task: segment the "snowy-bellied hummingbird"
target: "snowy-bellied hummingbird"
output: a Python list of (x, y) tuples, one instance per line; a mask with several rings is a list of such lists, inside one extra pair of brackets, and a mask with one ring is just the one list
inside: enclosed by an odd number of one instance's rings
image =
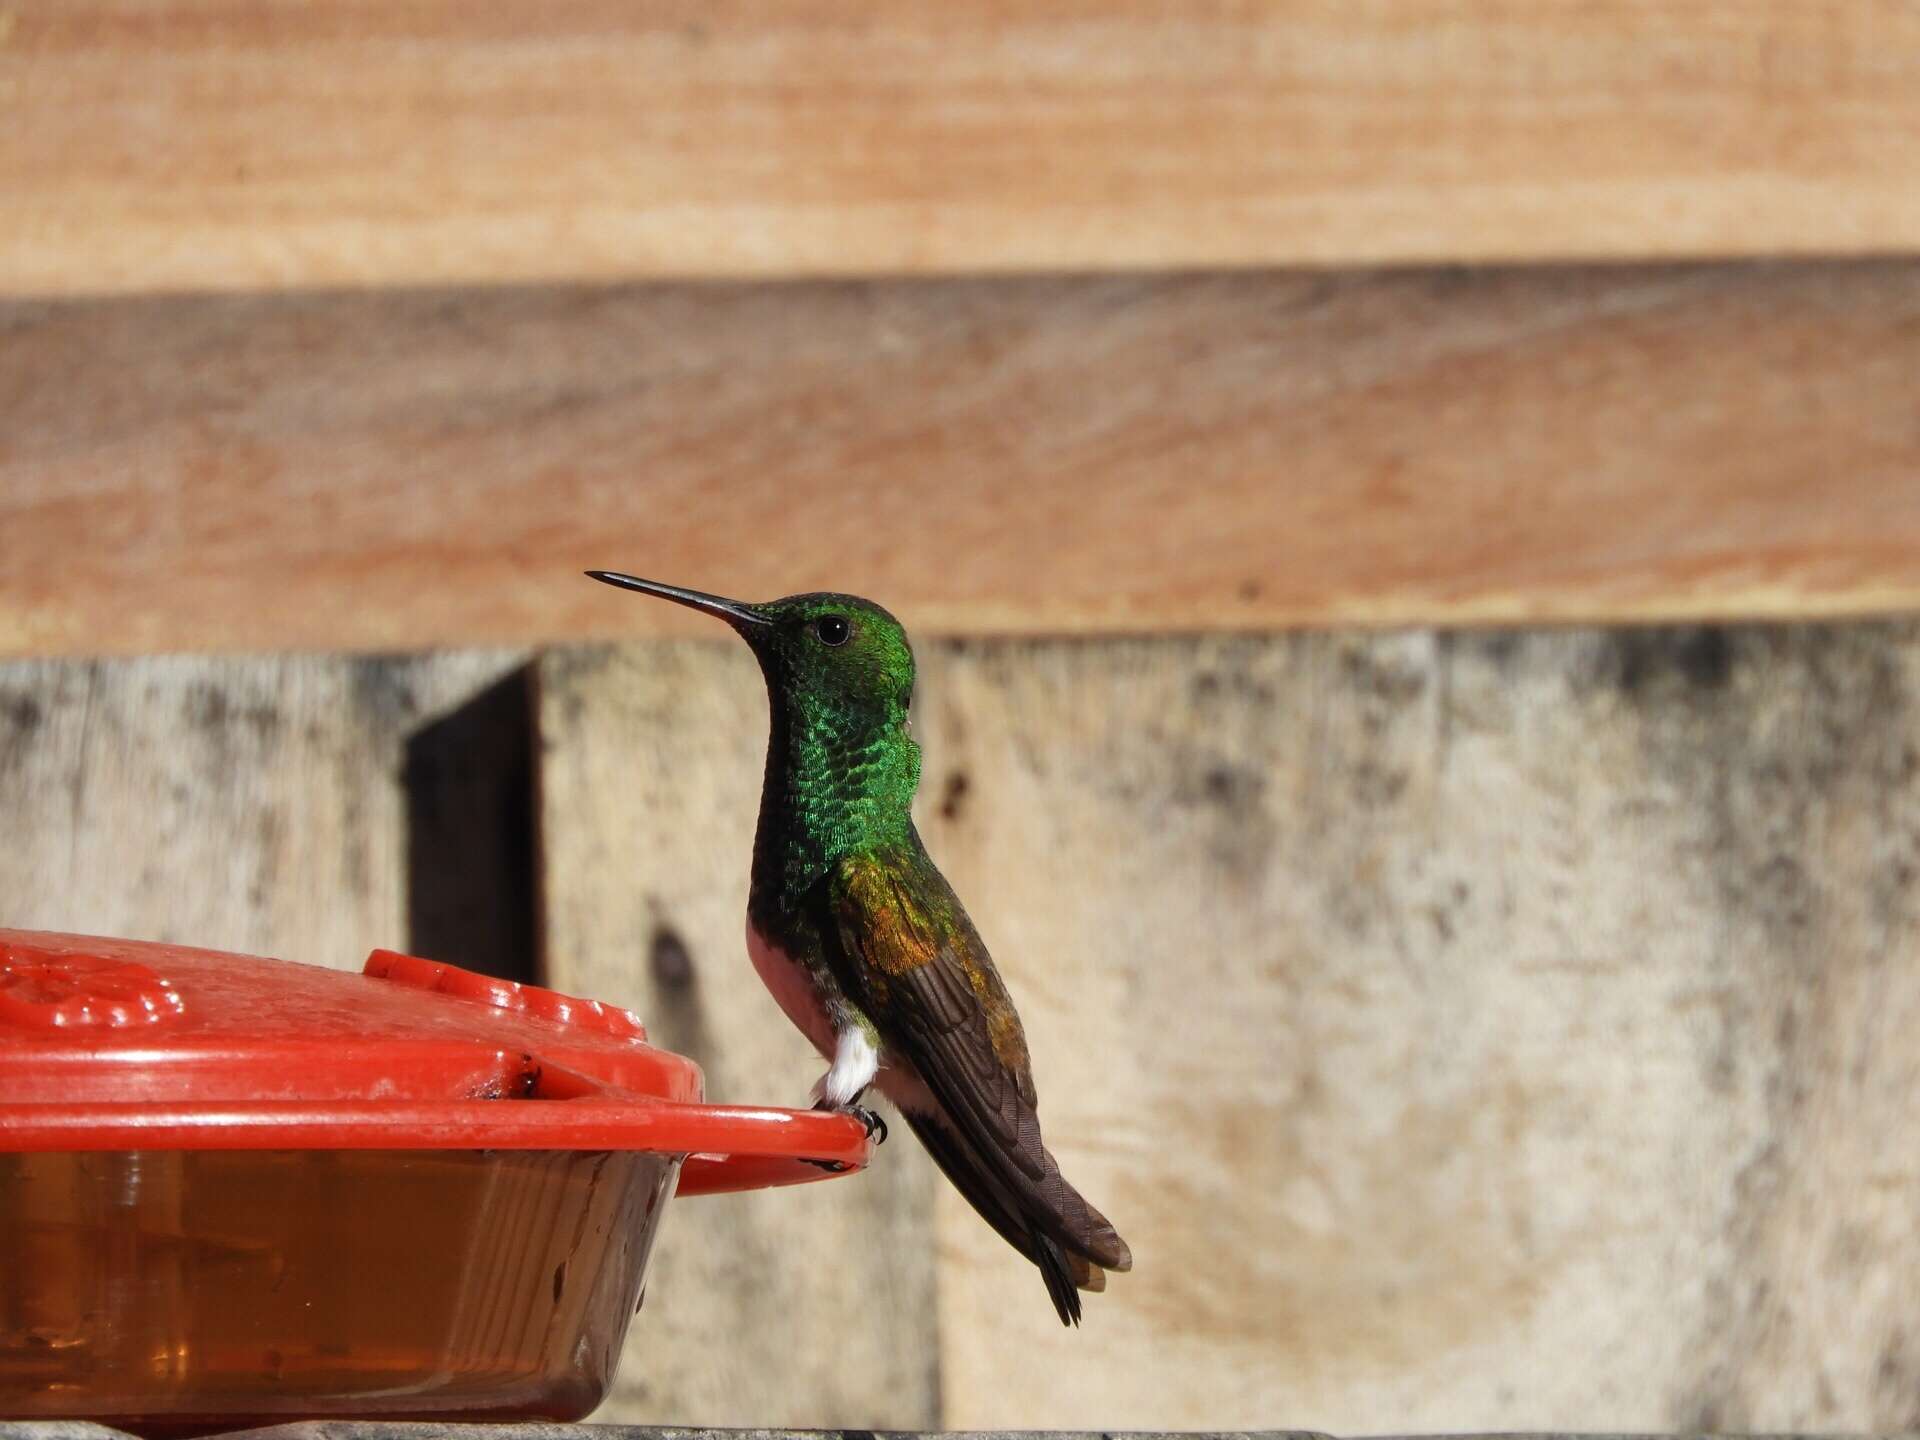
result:
[(927, 854), (910, 814), (921, 771), (920, 748), (908, 729), (916, 666), (904, 629), (885, 609), (857, 596), (816, 592), (753, 605), (614, 572), (588, 571), (594, 579), (685, 605), (727, 621), (757, 656), (770, 694), (771, 727), (749, 890), (746, 942), (754, 967), (787, 1016), (831, 1064), (813, 1092), (818, 1107), (855, 1112), (884, 1139), (884, 1125), (858, 1104), (870, 1085), (893, 1103), (961, 1194), (1003, 1238), (1038, 1267), (1062, 1323), (1079, 1323), (1082, 1291), (1104, 1290), (1106, 1272), (1131, 1269), (1131, 1252), (1112, 1225), (1068, 1183), (1042, 1141), (1027, 1043), (1008, 991), (959, 899)]

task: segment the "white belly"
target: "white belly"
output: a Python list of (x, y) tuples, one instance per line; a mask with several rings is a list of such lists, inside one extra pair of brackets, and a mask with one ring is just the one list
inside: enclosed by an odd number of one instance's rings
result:
[(833, 1058), (836, 1050), (836, 1039), (831, 1021), (805, 968), (759, 932), (749, 919), (746, 928), (747, 949), (755, 970), (784, 1013), (824, 1058)]

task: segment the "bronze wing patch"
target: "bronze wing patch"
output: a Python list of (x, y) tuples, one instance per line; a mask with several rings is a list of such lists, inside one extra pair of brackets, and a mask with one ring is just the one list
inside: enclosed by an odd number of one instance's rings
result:
[(888, 1043), (910, 1061), (976, 1147), (1005, 1158), (1032, 1182), (1048, 1170), (1035, 1110), (1036, 1100), (1024, 1034), (1007, 992), (969, 919), (943, 878), (923, 856), (849, 858), (827, 876), (826, 886), (843, 965), (842, 986), (880, 1028)]

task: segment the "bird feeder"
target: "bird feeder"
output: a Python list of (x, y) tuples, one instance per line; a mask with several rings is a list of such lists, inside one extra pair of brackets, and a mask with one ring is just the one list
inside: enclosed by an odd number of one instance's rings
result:
[(663, 1214), (672, 1198), (816, 1180), (862, 1167), (870, 1148), (860, 1123), (843, 1115), (703, 1104), (701, 1071), (690, 1059), (652, 1046), (631, 1012), (380, 950), (359, 974), (169, 945), (0, 930), (0, 1413), (12, 1418), (84, 1417), (147, 1433), (211, 1430), (289, 1418), (579, 1419), (607, 1394)]

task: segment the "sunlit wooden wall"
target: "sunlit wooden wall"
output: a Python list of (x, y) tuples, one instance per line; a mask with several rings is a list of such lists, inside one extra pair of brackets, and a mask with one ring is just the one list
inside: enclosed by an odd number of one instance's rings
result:
[(638, 1006), (659, 1039), (702, 1060), (715, 1098), (797, 1103), (818, 1070), (743, 963), (739, 933), (765, 705), (747, 655), (688, 616), (581, 580), (606, 565), (756, 598), (831, 586), (880, 597), (921, 637), (922, 828), (992, 943), (1026, 1015), (1054, 1148), (1131, 1240), (1140, 1264), (1062, 1333), (1033, 1277), (941, 1185), (903, 1132), (858, 1180), (677, 1207), (608, 1419), (850, 1427), (1889, 1430), (1920, 1425), (1920, 1046), (1920, 563), (1920, 15), (1901, 3), (1048, 5), (262, 3), (15, 0), (0, 11), (0, 923), (167, 938), (342, 966), (397, 943)]

